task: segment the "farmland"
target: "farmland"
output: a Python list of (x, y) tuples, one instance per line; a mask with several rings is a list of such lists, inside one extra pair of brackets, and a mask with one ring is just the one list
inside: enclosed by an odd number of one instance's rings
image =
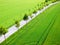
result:
[[(57, 15), (56, 18), (54, 25), (49, 29), (52, 30), (49, 32), (49, 35), (47, 36), (47, 38), (45, 42), (44, 45), (60, 45), (60, 13), (59, 13), (60, 12), (60, 9), (59, 8), (60, 8), (60, 6), (58, 7), (58, 9), (56, 8), (56, 10), (58, 10), (58, 12), (56, 12), (57, 13), (56, 15)], [(60, 5), (60, 4), (59, 5)]]
[(39, 1), (35, 0), (21, 0), (23, 1), (19, 0), (0, 0), (0, 26), (5, 26), (3, 27), (7, 28), (14, 24), (16, 20), (20, 20), (18, 21), (22, 20), (23, 16), (26, 14), (30, 15), (35, 9), (38, 9), (36, 8), (38, 3), (39, 5), (40, 3), (45, 1), (43, 0), (44, 1), (38, 0)]
[(60, 35), (59, 37), (60, 33), (60, 23), (59, 25), (60, 21), (60, 3), (57, 4), (49, 8), (45, 11), (32, 20), (22, 28), (12, 35), (7, 39), (6, 40), (6, 44), (4, 40), (3, 44), (2, 42), (1, 45), (6, 45), (4, 44), (9, 45), (55, 45), (59, 44), (60, 40)]

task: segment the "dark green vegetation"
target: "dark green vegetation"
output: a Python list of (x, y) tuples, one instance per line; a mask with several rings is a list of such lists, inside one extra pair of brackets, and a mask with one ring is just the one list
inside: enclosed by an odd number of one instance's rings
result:
[(0, 35), (3, 34), (5, 34), (7, 31), (8, 30), (3, 27), (0, 27)]
[(46, 2), (50, 1), (55, 2), (60, 0), (45, 0), (45, 2)]
[(20, 25), (19, 21), (15, 21), (16, 27), (19, 27)]
[(28, 20), (28, 16), (25, 14), (23, 18), (23, 20)]
[[(10, 27), (11, 25), (15, 24), (15, 21), (18, 20), (19, 20), (19, 21), (23, 19), (24, 15), (26, 14), (30, 15), (33, 11), (37, 9), (38, 8), (34, 8), (37, 7), (37, 4), (41, 4), (41, 3), (45, 1), (43, 0), (44, 1), (40, 0), (36, 1), (38, 0), (0, 0), (0, 26), (4, 26), (6, 28)], [(30, 11), (29, 12), (29, 10), (30, 10)]]
[(26, 25), (18, 31), (12, 35), (6, 40), (7, 42), (6, 44), (5, 41), (2, 43), (0, 45), (5, 45), (3, 44), (10, 45), (44, 45), (42, 44), (47, 45), (58, 45), (59, 44), (60, 45), (59, 41), (60, 43), (60, 3), (57, 4), (49, 8), (45, 11), (39, 15), (34, 19), (31, 21)]

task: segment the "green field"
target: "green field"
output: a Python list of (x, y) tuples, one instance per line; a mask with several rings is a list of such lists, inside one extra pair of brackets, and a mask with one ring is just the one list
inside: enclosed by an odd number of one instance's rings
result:
[[(7, 28), (14, 24), (16, 20), (22, 20), (23, 16), (26, 14), (30, 15), (36, 8), (37, 10), (37, 4), (41, 4), (41, 3), (45, 1), (43, 0), (44, 1), (40, 0), (36, 1), (38, 0), (0, 0), (0, 26), (3, 26)], [(30, 11), (29, 12), (29, 10), (30, 10)]]
[(6, 44), (5, 41), (2, 43), (0, 45), (6, 45), (4, 44), (9, 45), (60, 45), (60, 3), (57, 4), (53, 6), (52, 6), (45, 11), (39, 15), (34, 19), (31, 21), (26, 25), (18, 31), (9, 37), (6, 41)]
[[(56, 18), (56, 19), (54, 23), (54, 24), (50, 29), (49, 35), (48, 35), (46, 40), (44, 44), (45, 45), (60, 45), (60, 12), (59, 14), (60, 10), (60, 8), (59, 10), (60, 6), (55, 6), (59, 8), (55, 8), (56, 12), (55, 16), (56, 15), (57, 15)], [(59, 3), (59, 5), (60, 5), (60, 4)], [(58, 11), (57, 12), (57, 10), (58, 10)]]

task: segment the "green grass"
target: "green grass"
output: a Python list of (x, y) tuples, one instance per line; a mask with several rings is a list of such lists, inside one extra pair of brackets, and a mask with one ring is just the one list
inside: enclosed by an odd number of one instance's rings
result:
[[(37, 4), (41, 4), (41, 3), (45, 1), (43, 0), (44, 1), (40, 0), (36, 1), (38, 0), (0, 0), (0, 26), (3, 26), (7, 28), (14, 24), (16, 20), (22, 20), (22, 19), (24, 15), (24, 14), (28, 14), (28, 15), (32, 13), (36, 8), (34, 7), (37, 7)], [(29, 10), (30, 10), (30, 11), (29, 12)]]
[[(60, 35), (59, 37), (60, 33), (59, 34), (60, 27), (59, 29), (60, 25), (59, 22), (60, 24), (60, 19), (59, 21), (60, 17), (59, 15), (60, 13), (60, 5), (59, 7), (60, 3), (59, 3), (57, 4), (53, 6), (52, 6), (45, 11), (39, 15), (34, 19), (31, 21), (26, 25), (18, 31), (12, 35), (7, 39), (6, 40), (6, 44), (5, 41), (2, 43), (0, 45), (5, 45), (3, 44), (10, 45), (41, 45), (46, 44), (44, 45), (49, 45), (49, 42), (47, 41), (52, 41), (53, 44), (53, 40), (55, 42), (59, 42), (60, 40)], [(56, 34), (56, 38), (55, 36)], [(55, 37), (55, 41), (54, 39)], [(52, 45), (51, 43), (50, 45)]]
[[(59, 14), (60, 10), (60, 8), (59, 10), (60, 6), (55, 6), (59, 8), (57, 9), (58, 8), (54, 9), (59, 11), (57, 13), (56, 11), (56, 16), (57, 14), (56, 19), (54, 24), (50, 29), (49, 35), (48, 35), (46, 40), (44, 44), (45, 45), (60, 45), (60, 12)], [(60, 5), (60, 4), (59, 3), (59, 5)]]

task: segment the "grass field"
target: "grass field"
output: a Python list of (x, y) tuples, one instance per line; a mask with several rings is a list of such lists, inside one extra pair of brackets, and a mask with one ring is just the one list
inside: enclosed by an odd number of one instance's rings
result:
[[(60, 45), (60, 12), (59, 14), (60, 10), (59, 7), (60, 8), (60, 6), (57, 5), (56, 7), (58, 7), (58, 8), (54, 9), (59, 11), (56, 11), (56, 13), (55, 15), (57, 15), (56, 18), (54, 25), (50, 28), (50, 30), (49, 35), (48, 35), (46, 40), (44, 44), (45, 45)], [(60, 5), (60, 4), (59, 3), (59, 5)]]
[[(38, 3), (39, 4), (43, 2), (45, 1), (43, 0), (44, 1), (40, 0), (36, 1), (38, 0), (0, 0), (0, 26), (3, 26), (7, 28), (15, 23), (16, 20), (22, 20), (22, 19), (24, 15), (25, 14), (29, 14), (27, 15), (31, 14), (36, 8)], [(30, 11), (29, 12), (29, 10), (30, 10)]]
[(4, 44), (9, 45), (55, 45), (59, 44), (60, 45), (59, 41), (60, 43), (60, 35), (59, 37), (60, 33), (60, 23), (59, 25), (60, 21), (60, 3), (57, 4), (49, 8), (41, 14), (36, 17), (36, 18), (31, 21), (26, 25), (18, 31), (12, 35), (7, 39), (6, 40), (6, 44), (5, 41), (2, 43), (0, 45), (6, 45)]

